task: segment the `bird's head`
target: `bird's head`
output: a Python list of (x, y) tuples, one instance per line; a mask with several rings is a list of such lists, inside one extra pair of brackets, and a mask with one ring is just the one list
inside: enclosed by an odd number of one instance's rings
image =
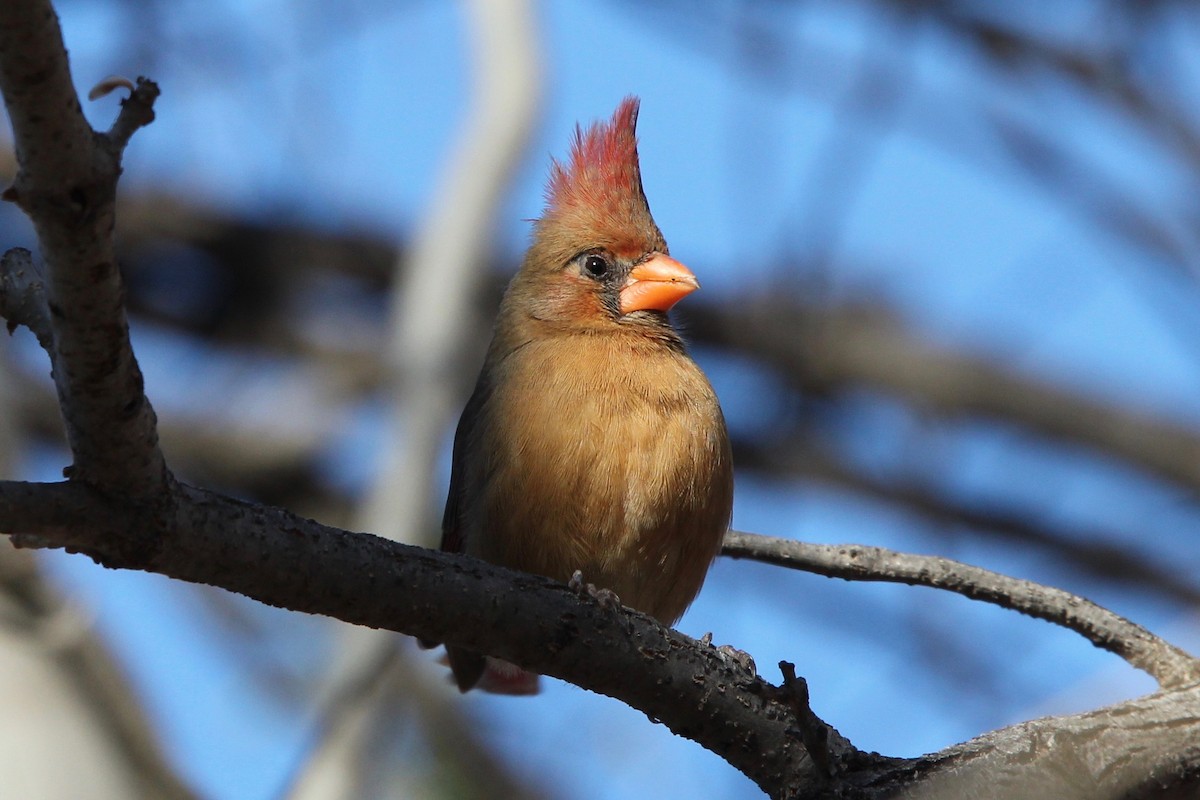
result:
[(565, 162), (553, 161), (546, 194), (547, 204), (543, 216), (535, 222), (534, 240), (512, 287), (527, 313), (539, 320), (572, 327), (600, 328), (615, 325), (661, 328), (666, 326), (664, 311), (700, 286), (691, 271), (670, 257), (662, 234), (652, 217), (642, 187), (635, 132), (639, 101), (629, 96), (619, 105), (610, 121), (596, 123), (585, 130), (577, 127), (569, 158)]

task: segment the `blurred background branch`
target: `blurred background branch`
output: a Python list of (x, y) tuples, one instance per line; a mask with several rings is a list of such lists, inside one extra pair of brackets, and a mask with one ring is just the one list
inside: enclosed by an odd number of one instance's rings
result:
[[(185, 800), (196, 797), (164, 755), (160, 734), (148, 720), (125, 673), (85, 609), (69, 601), (46, 576), (31, 551), (16, 550), (5, 536), (0, 543), (0, 706), (0, 768), (7, 791), (27, 797), (85, 796), (103, 800), (123, 798), (157, 798)], [(10, 383), (0, 384), (0, 471), (11, 475), (13, 455), (23, 451), (24, 417), (14, 409), (18, 394)], [(0, 343), (0, 360), (6, 360), (10, 350)]]
[[(353, 527), (405, 542), (436, 548), (439, 538), (431, 498), (436, 483), (431, 466), (437, 462), (444, 433), (471, 366), (471, 346), (487, 329), (474, 307), (483, 287), (501, 199), (529, 143), (542, 93), (533, 9), (527, 0), (472, 0), (466, 4), (473, 64), (473, 86), (465, 124), (444, 165), (445, 175), (410, 250), (397, 257), (384, 349), (372, 388), (390, 399), (390, 412), (382, 434), (384, 460), (353, 519)], [(295, 800), (366, 796), (372, 771), (366, 762), (373, 740), (396, 732), (399, 718), (419, 728), (444, 760), (463, 764), (455, 772), (456, 797), (535, 797), (477, 742), (471, 726), (446, 699), (434, 700), (428, 663), (417, 662), (392, 633), (340, 626), (338, 656), (330, 667), (316, 740), (286, 796)], [(429, 793), (417, 785), (400, 792), (408, 796)]]

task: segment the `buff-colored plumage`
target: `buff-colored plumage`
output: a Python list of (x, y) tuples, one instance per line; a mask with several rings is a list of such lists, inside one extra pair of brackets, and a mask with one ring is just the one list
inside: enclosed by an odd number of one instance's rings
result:
[[(536, 224), (534, 240), (503, 300), (487, 357), (456, 434), (450, 490), (443, 525), (443, 549), (461, 551), (495, 563), (565, 581), (578, 569), (588, 583), (615, 592), (623, 603), (672, 624), (697, 594), (729, 523), (732, 500), (732, 463), (724, 421), (714, 391), (669, 324), (664, 310), (698, 285), (690, 272), (671, 259), (642, 192), (635, 137), (638, 102), (629, 97), (609, 122), (578, 132), (569, 161), (553, 164), (546, 212)], [(514, 693), (536, 692), (536, 677), (511, 667), (457, 648), (447, 648), (459, 687)]]

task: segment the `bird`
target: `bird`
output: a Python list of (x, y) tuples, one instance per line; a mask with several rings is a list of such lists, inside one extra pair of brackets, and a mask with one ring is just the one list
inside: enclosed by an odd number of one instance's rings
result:
[[(696, 597), (730, 523), (733, 499), (733, 464), (726, 424), (716, 394), (666, 314), (674, 304), (700, 287), (693, 272), (670, 256), (665, 240), (650, 211), (641, 179), (636, 132), (640, 101), (631, 95), (620, 102), (611, 119), (576, 128), (568, 159), (551, 159), (544, 214), (533, 222), (532, 240), (521, 265), (505, 290), (481, 372), (455, 431), (449, 489), (443, 519), (441, 550), (470, 555), (502, 566), (588, 587), (672, 626)], [(518, 695), (538, 693), (539, 676), (501, 660), (448, 644), (446, 656), (459, 689)]]

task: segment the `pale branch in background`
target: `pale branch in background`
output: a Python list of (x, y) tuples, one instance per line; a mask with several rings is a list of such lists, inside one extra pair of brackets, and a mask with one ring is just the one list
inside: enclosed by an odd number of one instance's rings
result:
[(871, 546), (814, 544), (730, 530), (725, 540), (721, 554), (734, 558), (749, 559), (847, 580), (892, 582), (951, 591), (976, 600), (994, 604), (1074, 630), (1096, 646), (1116, 654), (1154, 678), (1165, 689), (1174, 689), (1200, 682), (1200, 661), (1132, 622), (1081, 597), (1054, 588), (939, 557), (908, 554)]
[[(86, 610), (71, 606), (43, 576), (31, 553), (11, 549), (5, 542), (0, 547), (0, 694), (9, 713), (0, 722), (0, 760), (7, 787), (19, 786), (36, 797), (68, 796), (122, 799), (132, 796), (168, 800), (191, 800), (196, 797), (169, 765), (160, 742), (116, 660), (93, 625)], [(36, 703), (38, 714), (12, 714), (14, 707)], [(62, 761), (55, 770), (48, 767), (48, 757)], [(70, 747), (70, 758), (61, 758), (64, 747)]]
[[(434, 675), (416, 655), (416, 645), (386, 632), (369, 631), (386, 638), (393, 648), (373, 651), (374, 661), (364, 658), (356, 660), (360, 670), (331, 688), (340, 694), (326, 694), (320, 703), (317, 735), (312, 752), (281, 796), (294, 800), (324, 800), (331, 797), (363, 797), (364, 759), (377, 758), (370, 741), (384, 731), (418, 726), (432, 754), (422, 748), (421, 765), (409, 765), (404, 783), (390, 786), (392, 795), (418, 797), (437, 793), (436, 785), (429, 785), (434, 773), (449, 769), (454, 773), (454, 796), (466, 800), (502, 797), (512, 800), (539, 800), (543, 795), (516, 774), (499, 754), (492, 752), (478, 732), (479, 723), (470, 710), (445, 691), (445, 674)], [(334, 760), (332, 769), (322, 762)]]
[(444, 175), (430, 205), (430, 217), (422, 223), (393, 285), (383, 387), (394, 401), (391, 423), (396, 441), (384, 450), (387, 461), (375, 480), (358, 527), (409, 543), (433, 546), (430, 501), (434, 488), (433, 469), (456, 406), (464, 399), (460, 376), (474, 337), (483, 326), (473, 315), (474, 300), (487, 280), (489, 258), (499, 204), (532, 134), (542, 89), (534, 9), (528, 0), (474, 0), (467, 4), (474, 47), (472, 105), (458, 140), (448, 156)]
[[(490, 249), (503, 194), (530, 139), (541, 93), (535, 12), (528, 0), (476, 0), (465, 4), (474, 85), (460, 139), (449, 152), (428, 218), (420, 226), (413, 247), (394, 263), (391, 310), (377, 387), (386, 392), (391, 421), (379, 450), (383, 456), (366, 497), (353, 516), (352, 527), (404, 542), (428, 546), (435, 544), (433, 507), (434, 469), (454, 408), (463, 390), (459, 378), (480, 325), (471, 323), (474, 301), (487, 281)], [(342, 640), (326, 677), (324, 692), (360, 706), (352, 709), (335, 703), (305, 768), (296, 778), (287, 796), (296, 800), (317, 796), (354, 796), (361, 771), (346, 740), (372, 727), (372, 719), (395, 704), (385, 701), (400, 690), (399, 681), (380, 679), (375, 694), (349, 692), (366, 666), (411, 672), (427, 665), (402, 663), (411, 658), (389, 634), (344, 627), (336, 633)], [(430, 683), (409, 682), (410, 693)]]
[[(364, 796), (366, 777), (363, 760), (369, 757), (372, 736), (381, 716), (397, 712), (394, 696), (401, 692), (391, 686), (397, 673), (394, 652), (398, 643), (384, 632), (354, 629), (360, 636), (344, 636), (338, 643), (339, 658), (335, 659), (326, 679), (315, 704), (319, 713), (312, 742), (279, 797), (289, 800), (322, 800), (332, 798)], [(395, 795), (421, 796), (416, 786), (402, 784), (399, 788), (389, 787)], [(409, 683), (404, 690), (416, 693), (422, 688)], [(358, 671), (348, 674), (348, 666), (358, 667)]]

